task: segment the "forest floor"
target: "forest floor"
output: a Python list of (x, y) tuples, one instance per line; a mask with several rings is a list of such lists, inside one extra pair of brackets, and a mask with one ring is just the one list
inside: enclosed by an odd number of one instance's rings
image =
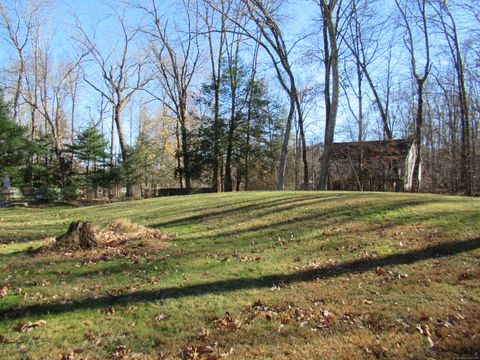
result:
[[(448, 358), (477, 359), (480, 355), (480, 199), (430, 195), (334, 192), (249, 192), (228, 194), (213, 194), (163, 198), (78, 208), (50, 207), (0, 210), (0, 359), (154, 359), (161, 358), (208, 359), (273, 359)], [(26, 249), (40, 247), (52, 237), (64, 233), (72, 220), (89, 220), (101, 226), (121, 218), (177, 236), (153, 250), (149, 247), (143, 252), (139, 243), (120, 252), (97, 256), (86, 251), (80, 253), (56, 252), (34, 254)]]

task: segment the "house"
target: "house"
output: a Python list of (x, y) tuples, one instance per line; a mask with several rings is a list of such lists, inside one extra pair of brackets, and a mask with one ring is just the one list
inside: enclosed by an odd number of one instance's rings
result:
[(412, 140), (401, 139), (397, 140), (370, 141), (356, 142), (345, 142), (333, 144), (329, 178), (329, 188), (333, 190), (390, 191), (402, 191), (407, 189), (413, 172), (412, 153)]

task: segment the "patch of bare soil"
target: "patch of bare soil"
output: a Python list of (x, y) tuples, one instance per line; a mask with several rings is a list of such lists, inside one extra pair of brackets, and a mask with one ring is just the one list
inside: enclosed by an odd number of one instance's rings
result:
[(161, 253), (171, 245), (170, 241), (175, 239), (177, 235), (165, 233), (157, 229), (148, 228), (134, 223), (127, 219), (119, 219), (102, 228), (91, 227), (96, 244), (88, 248), (82, 248), (77, 241), (64, 241), (70, 237), (68, 232), (58, 237), (48, 239), (45, 245), (31, 251), (35, 256), (46, 256), (53, 255), (81, 259), (85, 262), (93, 262), (104, 261), (116, 258), (129, 258), (136, 261), (140, 258), (150, 258)]

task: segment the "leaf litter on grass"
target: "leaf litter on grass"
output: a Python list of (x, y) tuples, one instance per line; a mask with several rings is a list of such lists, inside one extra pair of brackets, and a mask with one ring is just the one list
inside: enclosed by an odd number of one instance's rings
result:
[(148, 258), (158, 254), (170, 246), (170, 241), (176, 239), (176, 234), (169, 234), (157, 229), (148, 228), (134, 223), (127, 219), (118, 219), (101, 228), (95, 227), (94, 230), (97, 240), (97, 246), (90, 249), (83, 249), (66, 245), (66, 244), (56, 241), (52, 238), (48, 239), (46, 244), (36, 249), (31, 249), (31, 253), (38, 256), (48, 256), (53, 254), (76, 259), (82, 259), (88, 263), (93, 263), (101, 261), (105, 261), (117, 258), (128, 258), (138, 262), (139, 257), (143, 257)]

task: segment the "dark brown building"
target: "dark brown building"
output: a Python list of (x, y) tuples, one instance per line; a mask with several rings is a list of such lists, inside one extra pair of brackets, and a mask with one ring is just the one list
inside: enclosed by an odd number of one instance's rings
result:
[(412, 142), (404, 139), (396, 140), (353, 142), (334, 143), (333, 147), (329, 177), (329, 188), (333, 190), (390, 191), (403, 191), (409, 181), (408, 177), (411, 176), (411, 167), (409, 159)]

